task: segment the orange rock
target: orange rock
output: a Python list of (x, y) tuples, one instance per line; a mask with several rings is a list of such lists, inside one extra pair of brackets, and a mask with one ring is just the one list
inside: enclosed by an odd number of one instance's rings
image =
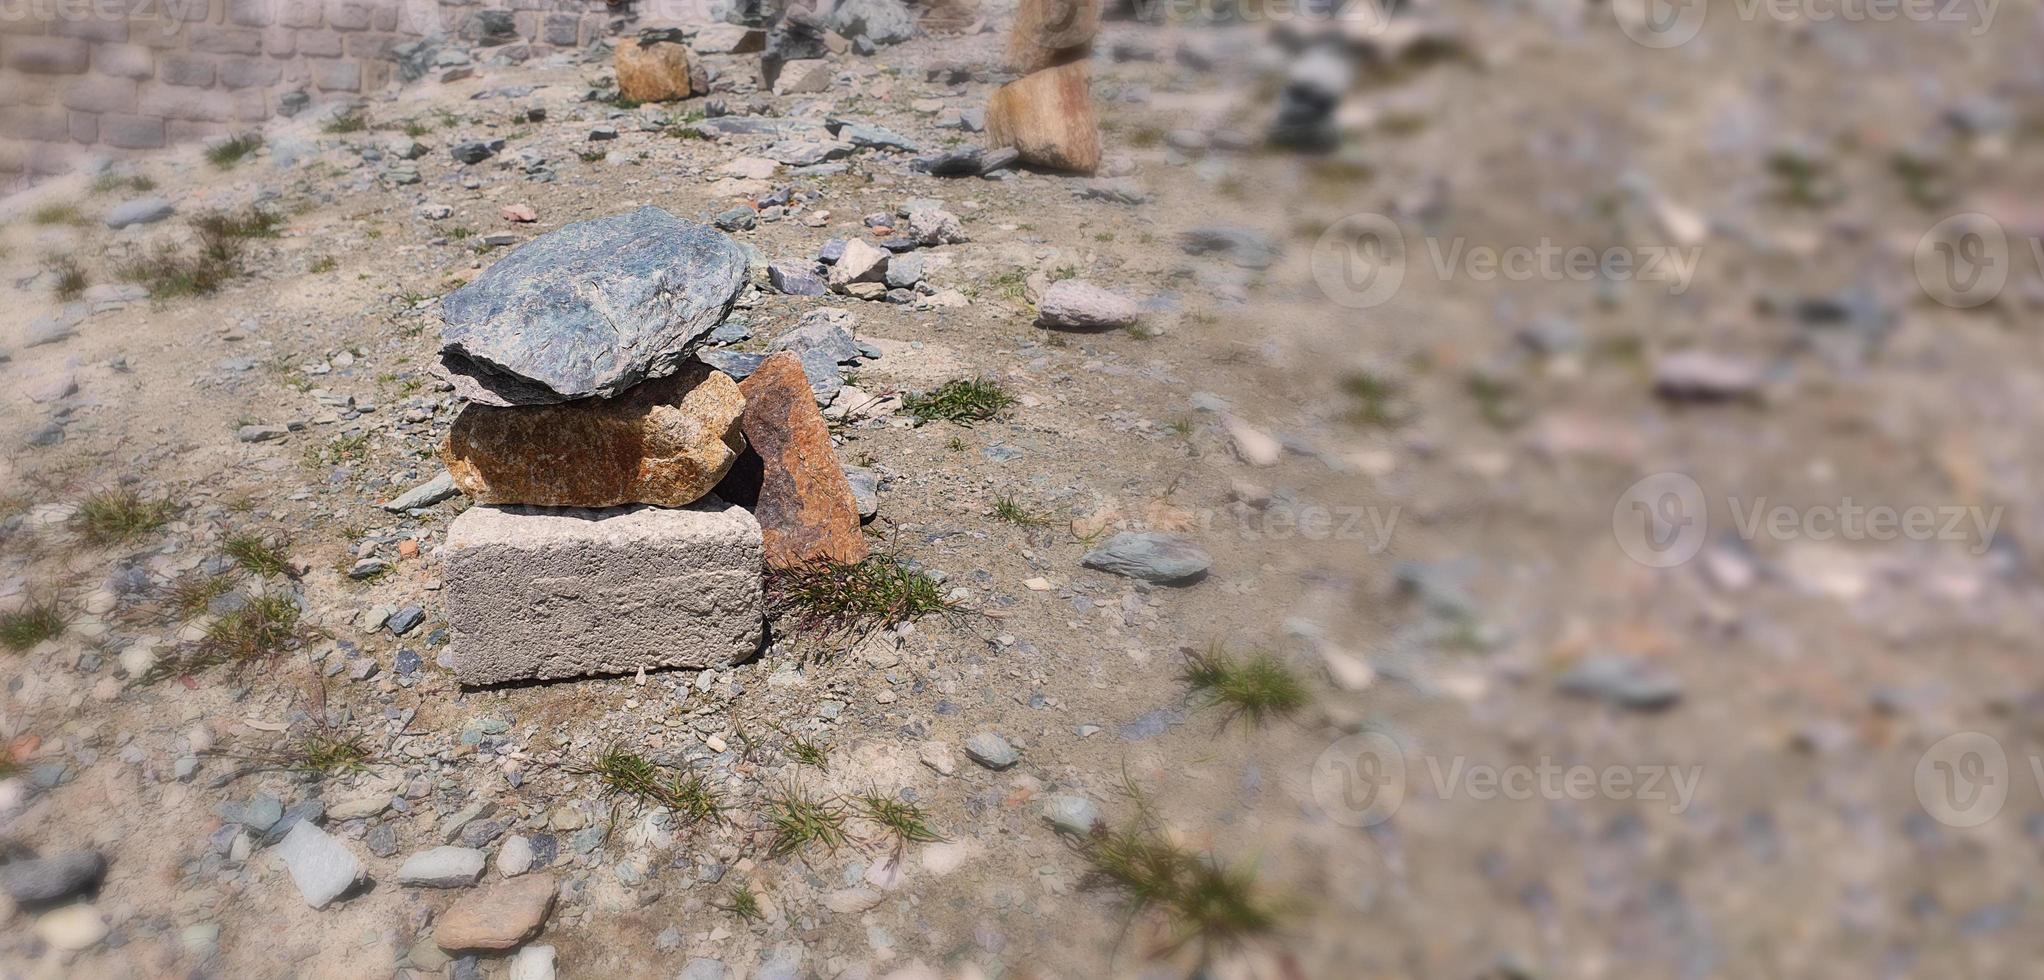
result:
[(1098, 168), (1102, 150), (1089, 92), (1089, 68), (1083, 61), (1039, 71), (997, 89), (991, 97), (986, 118), (987, 144), (990, 148), (1015, 147), (1024, 162), (1053, 169), (1091, 174)]
[(860, 517), (852, 490), (832, 447), (829, 431), (798, 357), (786, 351), (768, 358), (739, 387), (746, 401), (741, 425), (750, 450), (717, 492), (726, 500), (751, 503), (763, 534), (766, 565), (785, 570), (822, 560), (855, 563), (868, 556), (868, 546), (860, 530)]
[(674, 376), (639, 383), (612, 399), (590, 398), (556, 404), (500, 407), (469, 403), (453, 423), (442, 455), (457, 487), (481, 503), (568, 507), (605, 507), (636, 503), (679, 508), (702, 498), (723, 478), (744, 446), (737, 422), (745, 404), (738, 387), (729, 377), (693, 361)]
[(621, 97), (642, 103), (663, 102), (686, 98), (692, 93), (689, 55), (686, 47), (680, 43), (664, 42), (644, 46), (635, 38), (626, 38), (617, 43), (614, 55), (614, 66)]
[(415, 558), (419, 552), (419, 545), (416, 539), (408, 539), (400, 540), (398, 547), (398, 553), (400, 557), (406, 559)]
[(1009, 69), (1025, 74), (1085, 59), (1089, 54), (1099, 26), (1100, 12), (1098, 0), (1021, 0), (1007, 46), (1006, 57)]
[(550, 874), (531, 874), (484, 886), (464, 895), (440, 917), (434, 932), (434, 940), (443, 950), (492, 952), (514, 949), (539, 933), (556, 899), (556, 883)]

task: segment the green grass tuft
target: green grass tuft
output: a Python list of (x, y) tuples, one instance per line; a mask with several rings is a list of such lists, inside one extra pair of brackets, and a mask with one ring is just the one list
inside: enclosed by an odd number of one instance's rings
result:
[(287, 769), (322, 776), (335, 776), (354, 772), (367, 771), (372, 754), (360, 735), (344, 736), (328, 732), (317, 732), (301, 739), (286, 751)]
[(95, 179), (91, 186), (91, 191), (95, 194), (109, 194), (121, 192), (138, 193), (146, 193), (155, 189), (157, 185), (155, 181), (147, 176), (106, 173)]
[(909, 394), (903, 401), (903, 410), (921, 421), (950, 421), (968, 427), (1000, 416), (1015, 404), (1016, 399), (997, 382), (977, 378), (952, 380), (929, 392)]
[(1049, 525), (1049, 521), (1020, 503), (1011, 495), (996, 502), (992, 514), (1001, 521), (1025, 527), (1037, 527)]
[(844, 826), (847, 814), (840, 802), (834, 798), (817, 799), (799, 787), (791, 786), (767, 799), (767, 820), (772, 830), (768, 853), (770, 857), (779, 858), (798, 853), (813, 845), (820, 845), (832, 852), (849, 841)]
[(1354, 424), (1394, 429), (1408, 420), (1403, 404), (1404, 386), (1400, 381), (1369, 371), (1358, 371), (1345, 378), (1341, 384), (1342, 392), (1356, 402), (1347, 414), (1348, 420)]
[(260, 149), (265, 143), (260, 133), (248, 132), (235, 135), (206, 149), (205, 157), (209, 163), (217, 169), (230, 170)]
[(157, 529), (169, 521), (175, 512), (175, 506), (167, 500), (145, 500), (132, 488), (96, 492), (82, 502), (72, 519), (73, 525), (86, 543), (97, 546), (126, 543)]
[(243, 569), (265, 577), (289, 575), (292, 571), (283, 541), (273, 541), (264, 535), (253, 533), (230, 535), (223, 544), (223, 552)]
[(897, 852), (911, 843), (934, 843), (946, 839), (929, 827), (927, 811), (915, 803), (885, 796), (875, 791), (867, 791), (856, 796), (853, 801), (861, 814), (884, 828), (892, 838)]
[(53, 599), (32, 600), (19, 611), (0, 614), (0, 644), (15, 652), (25, 651), (42, 642), (61, 636), (68, 626), (68, 619)]
[(39, 206), (32, 211), (29, 217), (31, 224), (38, 226), (50, 226), (63, 224), (76, 225), (86, 224), (87, 220), (78, 206), (70, 202), (49, 202)]
[(781, 730), (781, 734), (787, 739), (786, 753), (788, 757), (799, 764), (808, 765), (827, 772), (829, 767), (828, 750), (819, 744)]
[(124, 280), (141, 284), (158, 300), (211, 294), (245, 271), (244, 261), (249, 240), (277, 238), (285, 220), (283, 216), (257, 207), (240, 212), (222, 212), (199, 216), (191, 222), (198, 239), (196, 251), (189, 252), (171, 244), (121, 265), (117, 271)]
[(1259, 650), (1242, 659), (1233, 658), (1217, 647), (1204, 653), (1189, 653), (1181, 678), (1206, 705), (1223, 709), (1226, 721), (1242, 720), (1252, 727), (1260, 726), (1271, 719), (1288, 717), (1296, 713), (1311, 700), (1304, 682), (1275, 656)]
[(726, 901), (722, 903), (713, 903), (714, 907), (732, 914), (747, 922), (760, 921), (765, 917), (756, 894), (748, 883), (740, 883), (732, 888)]
[(368, 121), (365, 115), (360, 112), (347, 112), (335, 116), (324, 124), (322, 128), (325, 133), (333, 135), (342, 135), (362, 132), (368, 130)]
[(166, 593), (167, 600), (176, 617), (181, 621), (190, 620), (207, 611), (213, 601), (231, 591), (233, 586), (230, 576), (188, 574), (171, 584)]
[(74, 256), (64, 255), (51, 260), (48, 269), (56, 277), (52, 287), (55, 297), (62, 302), (69, 302), (79, 299), (89, 285), (89, 276)]
[(855, 564), (824, 562), (792, 570), (771, 570), (767, 578), (768, 601), (776, 614), (789, 616), (798, 629), (830, 633), (875, 628), (951, 610), (951, 603), (944, 598), (938, 581), (891, 556), (875, 555)]
[(192, 667), (225, 662), (243, 663), (265, 658), (280, 652), (299, 635), (300, 610), (295, 600), (289, 595), (265, 595), (252, 597), (240, 608), (216, 620), (207, 630)]
[(717, 788), (699, 773), (683, 773), (613, 744), (586, 764), (571, 767), (571, 771), (596, 777), (613, 797), (629, 797), (653, 803), (678, 813), (690, 822), (716, 822), (721, 820), (725, 806)]

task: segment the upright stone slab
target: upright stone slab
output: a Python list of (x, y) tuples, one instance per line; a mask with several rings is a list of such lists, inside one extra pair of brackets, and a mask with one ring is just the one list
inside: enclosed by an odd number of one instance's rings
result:
[(688, 508), (568, 509), (474, 506), (450, 524), (445, 552), (445, 598), (453, 636), (456, 679), (468, 685), (629, 673), (639, 669), (724, 667), (752, 656), (760, 647), (764, 614), (762, 530), (750, 512), (711, 496)]

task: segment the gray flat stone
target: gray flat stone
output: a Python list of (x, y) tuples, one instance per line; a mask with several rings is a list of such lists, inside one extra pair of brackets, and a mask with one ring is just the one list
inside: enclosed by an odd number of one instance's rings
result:
[(456, 888), (473, 886), (480, 877), (486, 864), (486, 854), (481, 850), (463, 847), (441, 846), (418, 852), (408, 857), (398, 871), (398, 881), (401, 885), (436, 888)]
[(1122, 532), (1115, 535), (1085, 555), (1081, 562), (1086, 567), (1160, 584), (1174, 585), (1188, 584), (1204, 577), (1211, 566), (1211, 556), (1185, 539), (1166, 534)]
[(147, 197), (122, 202), (111, 208), (104, 219), (107, 227), (116, 230), (133, 226), (150, 224), (167, 219), (175, 213), (175, 207), (169, 200), (159, 197)]
[(309, 822), (301, 822), (294, 825), (275, 849), (275, 853), (283, 860), (292, 879), (304, 900), (313, 908), (323, 908), (351, 888), (362, 875), (362, 863), (345, 845)]

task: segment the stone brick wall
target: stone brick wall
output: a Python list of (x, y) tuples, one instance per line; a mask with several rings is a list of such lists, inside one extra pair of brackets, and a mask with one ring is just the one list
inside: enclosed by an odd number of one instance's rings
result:
[(397, 54), (422, 40), (471, 50), (478, 63), (505, 55), (515, 58), (588, 45), (603, 33), (610, 18), (603, 0), (192, 0), (0, 0), (0, 181), (66, 171), (85, 154), (144, 150), (236, 132), (297, 107), (375, 92), (402, 80)]

